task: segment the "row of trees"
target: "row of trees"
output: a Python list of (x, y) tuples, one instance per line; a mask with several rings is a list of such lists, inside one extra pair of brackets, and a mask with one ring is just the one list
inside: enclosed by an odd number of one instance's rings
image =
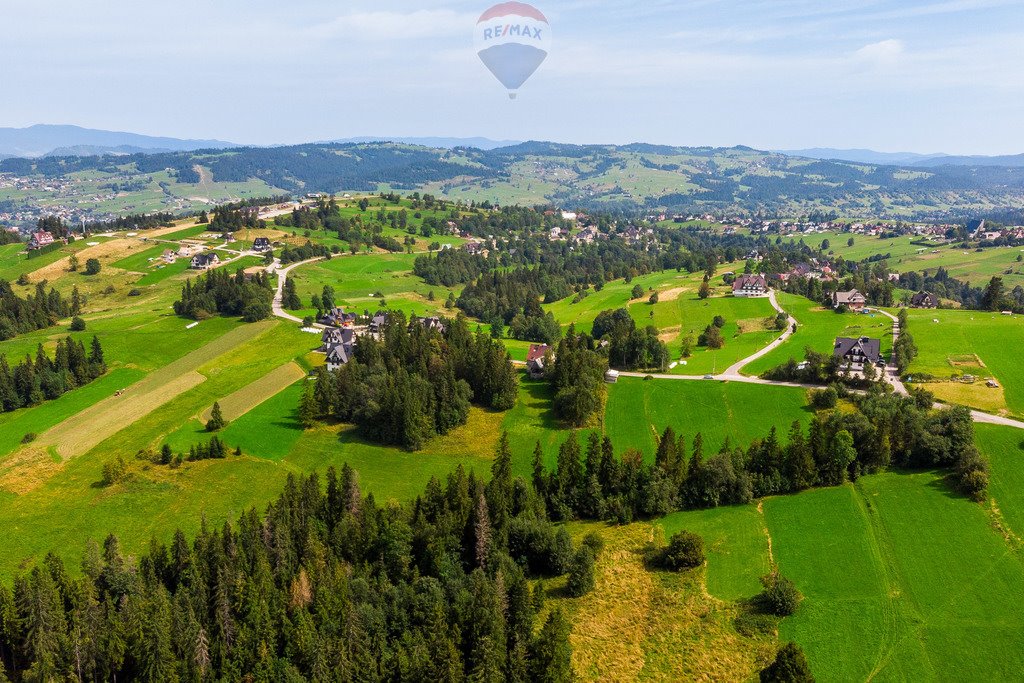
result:
[(0, 279), (0, 341), (10, 339), (20, 334), (46, 328), (56, 323), (60, 319), (81, 313), (81, 300), (76, 286), (70, 299), (65, 299), (54, 287), (47, 291), (43, 282), (36, 284), (34, 293), (22, 298), (14, 292), (9, 282)]
[(443, 434), (466, 422), (471, 402), (493, 410), (508, 411), (515, 403), (518, 391), (517, 374), (503, 345), (482, 334), (472, 335), (463, 316), (446, 323), (444, 331), (429, 328), (414, 318), (408, 326), (401, 312), (391, 312), (378, 340), (368, 334), (359, 338), (350, 361), (333, 372), (323, 368), (318, 372), (314, 386), (309, 386), (300, 406), (301, 419), (307, 425), (318, 419), (330, 418), (359, 425), (368, 437), (381, 443), (399, 445), (412, 450), (420, 449), (434, 435)]
[(0, 409), (6, 412), (52, 400), (71, 390), (89, 383), (106, 372), (103, 350), (98, 338), (94, 336), (88, 354), (83, 343), (68, 337), (58, 340), (54, 357), (50, 359), (39, 344), (35, 359), (27, 355), (22, 362), (11, 367), (5, 355), (0, 355)]
[(194, 280), (188, 279), (182, 290), (181, 298), (173, 303), (173, 308), (177, 315), (199, 320), (218, 314), (229, 316), (242, 316), (246, 322), (254, 322), (268, 318), (272, 312), (272, 303), (274, 295), (269, 278), (265, 273), (260, 272), (250, 277), (246, 276), (241, 269), (233, 276), (224, 270), (213, 269)]
[(593, 558), (600, 544), (574, 544), (564, 528), (554, 528), (528, 482), (512, 477), (507, 438), (503, 438), (487, 484), (460, 467), (443, 483), (434, 477), (414, 503), (379, 505), (372, 495), (363, 496), (354, 470), (327, 470), (326, 487), (317, 475), (288, 479), (283, 492), (262, 515), (251, 509), (218, 530), (203, 525), (192, 543), (179, 530), (169, 545), (155, 541), (137, 561), (125, 554), (117, 538), (110, 535), (101, 547), (90, 541), (79, 568), (72, 569), (53, 553), (14, 582), (13, 589), (0, 585), (0, 671), (16, 682), (44, 680), (240, 680), (263, 681), (336, 680), (340, 681), (455, 680), (564, 683), (573, 680), (569, 622), (559, 609), (545, 610), (544, 578), (568, 573), (573, 593), (592, 585)]
[(619, 522), (660, 516), (676, 510), (745, 503), (762, 496), (792, 493), (816, 486), (833, 486), (888, 467), (948, 469), (953, 484), (963, 493), (977, 500), (984, 499), (988, 478), (987, 464), (973, 444), (973, 422), (967, 408), (932, 410), (928, 397), (911, 398), (877, 393), (857, 398), (858, 412), (825, 411), (815, 415), (806, 431), (798, 421), (791, 426), (786, 444), (782, 442), (775, 428), (745, 449), (725, 442), (717, 453), (710, 454), (700, 432), (689, 443), (670, 426), (661, 435), (653, 464), (646, 464), (640, 450), (628, 449), (616, 458), (610, 439), (592, 431), (583, 450), (574, 434), (560, 447), (555, 470), (546, 472), (539, 443), (533, 458), (533, 485), (545, 501), (549, 515), (555, 519), (600, 519)]

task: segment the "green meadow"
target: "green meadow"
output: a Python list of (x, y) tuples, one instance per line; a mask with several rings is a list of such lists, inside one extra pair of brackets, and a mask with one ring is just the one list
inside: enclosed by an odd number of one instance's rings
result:
[[(900, 272), (928, 270), (933, 273), (940, 267), (944, 268), (955, 278), (968, 281), (975, 286), (982, 286), (993, 276), (1002, 276), (1010, 289), (1024, 282), (1024, 265), (1016, 260), (1022, 249), (1005, 247), (977, 249), (965, 249), (908, 236), (881, 239), (864, 235), (854, 235), (847, 233), (828, 232), (817, 234), (789, 236), (785, 238), (791, 241), (802, 241), (814, 248), (821, 246), (823, 240), (829, 240), (829, 251), (848, 260), (860, 260), (877, 255), (890, 255), (888, 262), (892, 272)], [(850, 238), (854, 239), (854, 246), (847, 246)]]
[(880, 339), (882, 354), (887, 357), (892, 347), (892, 321), (880, 314), (837, 313), (801, 296), (780, 293), (776, 296), (780, 305), (798, 321), (797, 331), (784, 343), (766, 355), (743, 368), (744, 374), (758, 375), (793, 358), (799, 361), (803, 359), (805, 349), (809, 347), (820, 353), (831, 353), (836, 337), (857, 337), (864, 336)]
[(1001, 386), (1001, 391), (988, 388), (981, 381), (963, 390), (963, 385), (925, 384), (926, 388), (935, 391), (940, 398), (954, 398), (946, 392), (953, 390), (961, 391), (955, 397), (960, 402), (982, 409), (995, 411), (1002, 408), (1015, 415), (1024, 415), (1024, 365), (1013, 350), (1024, 344), (1024, 317), (976, 311), (932, 310), (910, 310), (908, 328), (919, 349), (919, 355), (911, 365), (907, 374), (926, 373), (947, 381), (953, 374), (972, 374), (980, 378), (994, 377)]

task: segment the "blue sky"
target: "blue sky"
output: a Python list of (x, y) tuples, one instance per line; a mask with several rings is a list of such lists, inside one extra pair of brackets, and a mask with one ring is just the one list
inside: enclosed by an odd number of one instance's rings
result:
[(1024, 4), (1019, 0), (846, 0), (840, 4), (818, 0), (648, 0), (644, 3), (556, 0), (534, 2), (552, 23), (553, 43), (549, 58), (512, 103), (473, 53), (472, 30), (487, 2), (204, 0), (91, 2), (2, 0), (4, 35), (0, 73), (0, 126), (61, 123), (179, 137), (217, 138), (254, 144), (288, 143), (362, 135), (422, 136), (431, 135), (621, 143), (636, 141), (686, 145), (748, 145), (759, 148), (868, 147), (877, 150), (992, 154), (1024, 152)]

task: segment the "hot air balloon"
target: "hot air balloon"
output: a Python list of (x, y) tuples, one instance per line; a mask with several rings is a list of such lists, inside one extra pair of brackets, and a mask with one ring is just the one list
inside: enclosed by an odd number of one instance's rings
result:
[(516, 92), (537, 69), (547, 56), (551, 38), (550, 26), (542, 13), (530, 5), (514, 1), (497, 4), (483, 13), (478, 21), (475, 32), (475, 44), (481, 61), (508, 90), (510, 99), (516, 99)]

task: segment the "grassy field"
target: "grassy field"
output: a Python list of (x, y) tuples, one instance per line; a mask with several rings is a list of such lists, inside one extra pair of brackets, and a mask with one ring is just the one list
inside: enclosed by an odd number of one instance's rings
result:
[(763, 515), (755, 505), (722, 507), (708, 510), (689, 511), (670, 514), (658, 522), (667, 538), (683, 529), (699, 534), (704, 539), (707, 558), (707, 591), (715, 597), (724, 600), (738, 600), (751, 598), (762, 590), (759, 578), (770, 572), (768, 537)]
[[(390, 310), (401, 310), (407, 314), (428, 315), (452, 315), (453, 311), (446, 311), (443, 306), (450, 291), (458, 295), (459, 288), (433, 287), (412, 274), (413, 262), (418, 254), (361, 254), (338, 257), (304, 266), (291, 274), (295, 280), (302, 303), (309, 308), (294, 312), (298, 317), (315, 313), (309, 302), (312, 296), (321, 294), (324, 286), (328, 285), (335, 289), (335, 303), (353, 312), (376, 311), (383, 299)], [(435, 301), (430, 301), (428, 297), (433, 290)]]
[(1024, 564), (991, 527), (985, 508), (950, 493), (944, 481), (934, 473), (876, 475), (862, 479), (858, 484), (765, 501), (764, 508), (775, 559), (783, 573), (793, 579), (806, 598), (797, 614), (783, 622), (781, 636), (801, 643), (819, 680), (887, 679), (914, 680), (967, 680), (982, 674), (989, 680), (1012, 678), (1024, 663), (1024, 617), (1016, 607), (1015, 597), (1024, 589)]
[(805, 348), (809, 347), (821, 353), (831, 353), (836, 337), (854, 337), (865, 336), (880, 339), (882, 354), (887, 357), (892, 349), (891, 320), (879, 314), (857, 314), (853, 313), (839, 314), (801, 296), (779, 293), (777, 297), (780, 305), (798, 321), (797, 332), (776, 349), (742, 369), (745, 375), (758, 375), (791, 359), (803, 360)]
[(745, 446), (755, 439), (765, 437), (772, 426), (777, 426), (781, 436), (787, 432), (793, 421), (808, 423), (813, 414), (807, 406), (805, 390), (800, 389), (720, 382), (653, 380), (623, 378), (610, 387), (604, 427), (618, 449), (630, 446), (640, 448), (652, 459), (656, 448), (655, 432), (659, 435), (669, 425), (679, 434), (685, 435), (689, 444), (696, 433), (701, 432), (704, 438), (705, 453), (716, 453), (728, 437), (733, 445)]
[(734, 623), (739, 611), (737, 605), (709, 595), (704, 586), (705, 570), (701, 568), (681, 573), (650, 571), (643, 565), (642, 552), (658, 531), (648, 523), (637, 523), (622, 527), (610, 527), (594, 524), (571, 526), (578, 536), (594, 530), (605, 539), (605, 547), (595, 567), (595, 590), (580, 599), (564, 598), (557, 581), (548, 587), (548, 604), (562, 606), (572, 618), (575, 627), (571, 636), (574, 669), (582, 680), (624, 681), (641, 680), (749, 680), (772, 659), (775, 646), (771, 635), (745, 636), (737, 632)]
[(1015, 348), (1024, 340), (1024, 316), (1008, 316), (976, 311), (930, 310), (914, 310), (909, 312), (908, 331), (912, 334), (919, 349), (919, 357), (910, 365), (909, 374), (927, 373), (946, 380), (953, 374), (967, 373), (982, 378), (994, 377), (1000, 383), (1002, 391), (989, 388), (981, 381), (972, 386), (955, 383), (930, 383), (925, 386), (940, 398), (995, 412), (1004, 409), (1014, 415), (1024, 415), (1024, 366), (1010, 349)]

